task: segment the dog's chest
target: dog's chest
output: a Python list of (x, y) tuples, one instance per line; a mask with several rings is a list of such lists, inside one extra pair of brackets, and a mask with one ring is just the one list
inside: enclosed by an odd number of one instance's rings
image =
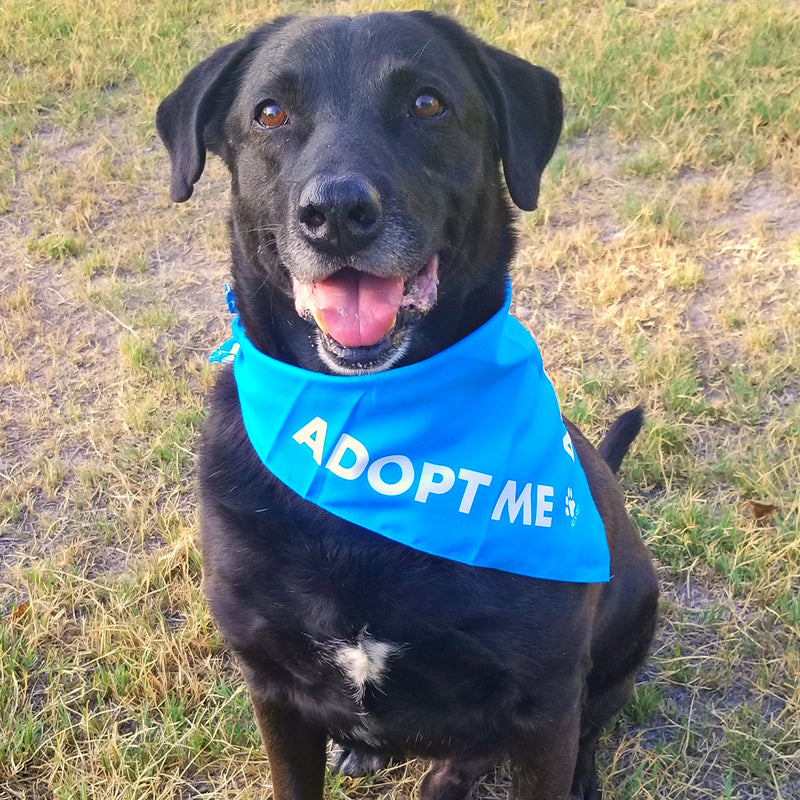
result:
[(542, 613), (558, 596), (561, 608), (579, 602), (580, 590), (568, 584), (545, 584), (495, 570), (479, 570), (419, 552), (345, 522), (304, 501), (272, 477), (254, 457), (232, 459), (231, 435), (207, 438), (202, 461), (204, 500), (202, 525), (206, 591), (217, 620), (248, 674), (248, 681), (266, 696), (283, 699), (315, 720), (338, 740), (380, 749), (409, 747), (434, 754), (444, 747), (441, 730), (447, 729), (449, 737), (474, 737), (476, 720), (488, 739), (502, 734), (498, 720), (531, 702), (528, 694), (554, 674), (550, 660), (541, 656), (558, 640), (558, 650), (580, 647), (558, 625), (556, 616)]
[(371, 747), (380, 747), (384, 742), (381, 723), (371, 707), (370, 698), (383, 691), (383, 686), (392, 668), (392, 659), (398, 657), (403, 645), (376, 639), (365, 630), (354, 641), (328, 642), (319, 645), (319, 650), (333, 667), (340, 673), (343, 680), (342, 687), (347, 696), (343, 701), (354, 709), (357, 714), (342, 724), (337, 732), (339, 738), (353, 740)]
[(341, 670), (344, 677), (351, 687), (354, 699), (361, 702), (367, 688), (379, 689), (390, 666), (390, 659), (401, 651), (401, 645), (374, 639), (365, 630), (353, 643), (345, 642), (335, 644), (330, 648), (332, 661)]

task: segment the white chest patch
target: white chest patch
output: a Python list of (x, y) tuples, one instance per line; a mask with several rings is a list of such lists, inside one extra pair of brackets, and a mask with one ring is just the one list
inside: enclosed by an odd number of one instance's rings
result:
[(367, 685), (380, 686), (388, 667), (388, 660), (400, 650), (400, 645), (382, 641), (372, 638), (366, 631), (362, 631), (354, 643), (344, 642), (337, 644), (333, 650), (333, 659), (353, 686), (354, 695), (358, 700), (362, 699)]

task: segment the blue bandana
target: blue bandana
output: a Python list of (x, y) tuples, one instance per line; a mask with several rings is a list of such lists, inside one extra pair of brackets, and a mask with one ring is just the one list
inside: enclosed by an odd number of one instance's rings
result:
[(214, 353), (211, 360), (232, 361), (244, 425), (256, 453), (267, 468), (298, 495), (337, 516), (420, 551), (463, 563), (544, 579), (588, 583), (609, 581), (609, 558), (605, 530), (562, 418), (554, 390), (544, 371), (538, 347), (529, 333), (509, 314), (510, 292), (505, 306), (484, 325), (448, 349), (416, 364), (362, 376), (329, 376), (292, 366), (263, 354), (249, 341), (237, 315), (232, 325), (233, 338)]

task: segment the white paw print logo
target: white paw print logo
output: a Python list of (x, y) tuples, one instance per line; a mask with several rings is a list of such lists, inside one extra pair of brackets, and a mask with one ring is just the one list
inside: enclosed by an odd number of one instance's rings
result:
[(573, 498), (573, 493), (571, 488), (568, 488), (566, 499), (565, 508), (565, 512), (568, 517), (573, 518), (575, 515), (575, 510), (576, 504)]

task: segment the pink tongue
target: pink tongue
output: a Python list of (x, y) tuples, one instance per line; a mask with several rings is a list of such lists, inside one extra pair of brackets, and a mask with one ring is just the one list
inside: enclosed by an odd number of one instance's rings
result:
[(314, 289), (315, 316), (320, 327), (341, 345), (349, 348), (371, 346), (382, 340), (393, 326), (403, 297), (404, 284), (402, 278), (382, 278), (347, 269), (339, 272), (327, 279), (316, 283)]

